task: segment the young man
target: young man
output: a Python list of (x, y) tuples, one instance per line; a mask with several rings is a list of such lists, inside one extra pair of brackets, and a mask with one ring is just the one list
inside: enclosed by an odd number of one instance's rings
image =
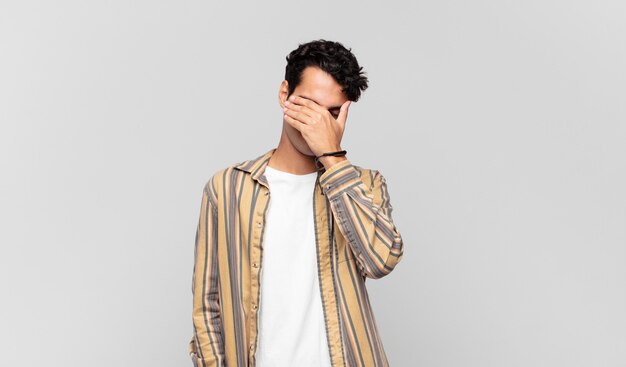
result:
[(377, 279), (389, 274), (400, 261), (403, 254), (403, 240), (392, 220), (392, 208), (385, 179), (379, 171), (354, 165), (342, 154), (319, 157), (323, 154), (342, 151), (340, 144), (346, 123), (349, 103), (358, 100), (368, 81), (353, 54), (340, 43), (319, 40), (300, 45), (287, 56), (286, 74), (278, 93), (279, 103), (284, 112), (282, 134), (278, 146), (257, 157), (232, 165), (213, 174), (204, 187), (197, 231), (192, 285), (194, 332), (188, 350), (195, 366), (318, 367), (389, 366), (365, 286), (366, 278)]

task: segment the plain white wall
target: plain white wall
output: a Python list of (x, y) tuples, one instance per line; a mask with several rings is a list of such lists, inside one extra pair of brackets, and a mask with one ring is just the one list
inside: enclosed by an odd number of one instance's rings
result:
[(282, 120), (276, 97), (288, 53), (300, 43), (319, 38), (339, 41), (352, 48), (371, 79), (370, 87), (351, 109), (342, 145), (353, 163), (382, 170), (387, 178), (396, 223), (405, 241), (405, 259), (387, 278), (366, 282), (391, 366), (626, 366), (626, 112), (624, 106), (626, 94), (626, 4), (622, 1), (451, 1), (366, 3), (362, 1), (260, 2), (153, 1), (0, 1), (0, 282), (2, 291), (0, 319), (0, 366), (191, 366), (186, 350), (191, 334), (191, 280), (193, 248), (202, 187), (214, 170), (257, 156), (278, 143)]

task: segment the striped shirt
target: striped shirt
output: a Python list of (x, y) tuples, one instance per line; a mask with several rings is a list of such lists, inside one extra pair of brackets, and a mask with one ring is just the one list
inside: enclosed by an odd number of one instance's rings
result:
[[(188, 352), (195, 367), (223, 366), (234, 367), (255, 366), (255, 355), (258, 345), (258, 315), (261, 287), (263, 244), (266, 213), (271, 194), (264, 170), (276, 148), (272, 148), (260, 156), (216, 171), (204, 186), (195, 242), (192, 288), (193, 307), (192, 311), (193, 335), (188, 345)], [(389, 274), (402, 259), (404, 242), (392, 219), (392, 208), (385, 179), (379, 171), (357, 166), (346, 159), (318, 172), (313, 198), (313, 212), (318, 274), (328, 346), (332, 367), (376, 367), (389, 365), (371, 306), (365, 284), (367, 278), (377, 279)]]

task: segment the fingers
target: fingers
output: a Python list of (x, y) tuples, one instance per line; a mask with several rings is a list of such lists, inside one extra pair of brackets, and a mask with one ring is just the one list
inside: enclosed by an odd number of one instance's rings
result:
[(320, 117), (318, 112), (306, 106), (296, 104), (296, 103), (288, 101), (285, 101), (285, 106), (283, 109), (285, 112), (289, 110), (296, 112), (300, 112), (303, 114), (313, 118), (317, 118)]
[(351, 102), (349, 99), (348, 101), (344, 102), (340, 108), (340, 110), (339, 114), (337, 118), (337, 122), (338, 122), (342, 125), (344, 125), (347, 119), (348, 110), (351, 103)]
[(285, 116), (290, 117), (296, 120), (297, 120), (301, 123), (307, 124), (311, 124), (315, 122), (315, 117), (313, 117), (301, 110), (297, 110), (290, 107), (286, 107), (283, 109)]
[(301, 122), (286, 114), (284, 116), (284, 120), (290, 125), (302, 133), (304, 128), (308, 126), (306, 124)]
[(311, 100), (297, 96), (298, 95), (291, 95), (288, 100), (295, 104), (305, 106), (309, 108), (314, 111), (321, 113), (326, 113), (324, 112), (328, 111), (321, 106)]
[(294, 95), (291, 95), (289, 100), (285, 101), (283, 110), (285, 115), (293, 118), (305, 124), (312, 124), (326, 120), (330, 118), (336, 120), (343, 128), (347, 119), (348, 110), (351, 103), (350, 99), (346, 101), (341, 105), (338, 117), (335, 119), (330, 115), (330, 112), (323, 107), (311, 100)]

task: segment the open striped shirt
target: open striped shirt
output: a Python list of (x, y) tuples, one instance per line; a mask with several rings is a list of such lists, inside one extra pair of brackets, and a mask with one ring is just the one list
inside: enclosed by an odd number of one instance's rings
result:
[[(225, 366), (232, 367), (255, 366), (255, 354), (258, 344), (258, 313), (261, 288), (263, 245), (265, 217), (271, 195), (264, 171), (276, 147), (259, 156), (216, 171), (204, 186), (195, 243), (192, 283), (193, 307), (193, 335), (187, 348), (195, 367)], [(389, 365), (371, 306), (365, 284), (367, 278), (377, 279), (389, 274), (403, 257), (403, 238), (391, 219), (392, 208), (385, 179), (379, 171), (357, 166), (346, 159), (318, 172), (313, 198), (313, 210), (318, 273), (328, 346), (332, 367), (376, 367)]]

